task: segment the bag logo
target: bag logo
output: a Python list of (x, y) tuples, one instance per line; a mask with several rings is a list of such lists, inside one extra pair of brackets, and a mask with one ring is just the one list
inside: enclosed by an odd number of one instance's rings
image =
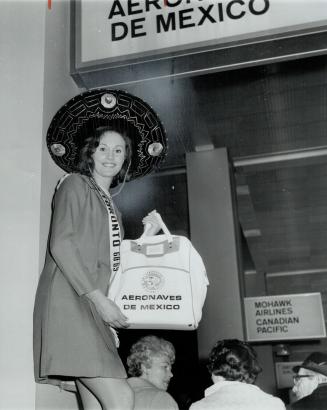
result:
[(142, 284), (143, 288), (151, 292), (157, 291), (157, 290), (161, 289), (164, 285), (164, 278), (162, 274), (156, 271), (149, 271), (143, 276), (142, 280)]

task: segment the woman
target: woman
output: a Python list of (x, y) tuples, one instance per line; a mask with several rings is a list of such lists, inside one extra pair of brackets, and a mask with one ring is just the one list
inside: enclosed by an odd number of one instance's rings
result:
[(139, 340), (131, 347), (130, 354), (127, 359), (128, 373), (132, 376), (128, 380), (129, 385), (131, 386), (135, 394), (135, 410), (177, 410), (178, 406), (174, 399), (166, 392), (172, 375), (171, 368), (175, 360), (175, 350), (173, 346), (170, 342), (155, 336), (145, 336)]
[(205, 397), (191, 406), (190, 410), (212, 410), (216, 409), (223, 410), (285, 410), (285, 406), (281, 400), (264, 392), (258, 387), (253, 384), (261, 370), (254, 350), (248, 343), (235, 339), (228, 339), (226, 340), (218, 341), (210, 353), (209, 360), (208, 369), (214, 384), (205, 390)]
[[(154, 168), (151, 151), (158, 153), (158, 141), (154, 139), (155, 132), (143, 121), (150, 110), (144, 102), (145, 111), (136, 115), (134, 110), (126, 108), (126, 99), (138, 104), (138, 99), (123, 92), (94, 90), (74, 98), (56, 114), (48, 130), (48, 143), (51, 155), (59, 166), (72, 173), (62, 180), (54, 197), (53, 210), (46, 261), (39, 281), (34, 310), (34, 348), (35, 378), (37, 382), (60, 385), (67, 380), (74, 380), (85, 409), (133, 409), (134, 395), (126, 380), (126, 374), (116, 349), (117, 339), (115, 329), (128, 328), (128, 321), (114, 302), (106, 297), (111, 275), (119, 268), (121, 232), (120, 217), (113, 203), (109, 190), (111, 186), (119, 181), (125, 182), (128, 171), (131, 178), (145, 174), (140, 167), (140, 155), (146, 159), (147, 170)], [(144, 223), (152, 223), (152, 228), (147, 233), (152, 234), (158, 229), (154, 217), (150, 215), (144, 219)], [(148, 150), (147, 158), (141, 149), (145, 143), (148, 137), (148, 147), (155, 143), (156, 149)], [(133, 126), (135, 120), (144, 127), (145, 135)], [(121, 108), (119, 98), (124, 98), (124, 114), (120, 117)], [(124, 128), (128, 128), (131, 140), (124, 135)], [(155, 117), (153, 126), (161, 127), (159, 120)], [(132, 126), (128, 126), (131, 118)]]

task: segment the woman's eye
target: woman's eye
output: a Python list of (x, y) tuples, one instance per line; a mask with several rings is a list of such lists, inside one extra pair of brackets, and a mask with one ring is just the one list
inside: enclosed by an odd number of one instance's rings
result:
[(105, 147), (99, 147), (99, 151), (104, 152), (105, 151)]
[(122, 153), (122, 149), (118, 148), (120, 149), (116, 149), (115, 152), (118, 154)]

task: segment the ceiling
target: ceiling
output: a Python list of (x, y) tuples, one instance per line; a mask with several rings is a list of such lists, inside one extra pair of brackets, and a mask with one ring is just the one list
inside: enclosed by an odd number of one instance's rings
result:
[(175, 170), (185, 167), (185, 153), (205, 148), (227, 147), (235, 174), (239, 220), (248, 250), (245, 260), (245, 269), (267, 272), (282, 272), (326, 269), (327, 247), (327, 56), (322, 56), (176, 80), (172, 79), (159, 82), (155, 85), (150, 82), (132, 86), (127, 90), (144, 99), (156, 109), (166, 128), (169, 141), (169, 150), (164, 169)]

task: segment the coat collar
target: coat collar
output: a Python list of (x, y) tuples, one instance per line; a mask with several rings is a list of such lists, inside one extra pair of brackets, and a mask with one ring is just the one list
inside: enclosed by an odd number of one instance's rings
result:
[(256, 390), (260, 389), (258, 387), (252, 384), (236, 381), (230, 381), (224, 380), (226, 381), (220, 381), (212, 385), (205, 390), (205, 397), (209, 396), (217, 392), (221, 389), (227, 386), (237, 387), (241, 387), (250, 391)]

